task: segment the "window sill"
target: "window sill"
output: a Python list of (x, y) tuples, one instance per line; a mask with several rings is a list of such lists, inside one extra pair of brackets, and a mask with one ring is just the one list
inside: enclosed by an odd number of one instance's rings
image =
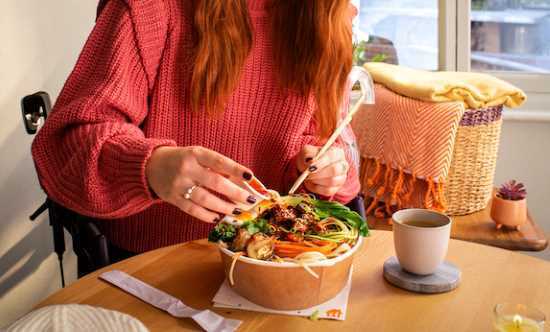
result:
[(534, 123), (539, 122), (546, 123), (550, 123), (550, 93), (526, 92), (527, 96), (527, 100), (524, 105), (517, 109), (508, 109), (504, 111), (503, 116), (504, 121), (519, 122), (529, 122)]
[(507, 122), (522, 122), (545, 123), (550, 123), (550, 110), (545, 110), (547, 111), (542, 110), (536, 111), (538, 110), (505, 110), (503, 113), (503, 120)]
[[(542, 123), (550, 123), (550, 94), (546, 94), (528, 93), (527, 103), (518, 109), (505, 109), (503, 113), (503, 120), (507, 122), (519, 122)], [(360, 91), (352, 91), (350, 97), (352, 106), (359, 98), (360, 96)]]

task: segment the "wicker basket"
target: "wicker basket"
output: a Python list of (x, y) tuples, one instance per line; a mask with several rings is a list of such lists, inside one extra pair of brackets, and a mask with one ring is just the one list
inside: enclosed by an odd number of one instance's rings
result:
[(493, 182), (496, 165), (502, 120), (502, 105), (485, 109), (467, 110), (462, 119), (456, 136), (454, 152), (445, 189), (445, 194), (447, 202), (447, 215), (466, 215), (484, 209), (487, 205), (493, 190)]

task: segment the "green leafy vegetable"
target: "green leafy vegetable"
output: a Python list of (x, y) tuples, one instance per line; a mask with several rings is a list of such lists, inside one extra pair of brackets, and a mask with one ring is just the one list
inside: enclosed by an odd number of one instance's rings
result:
[(208, 241), (213, 242), (217, 242), (220, 240), (224, 242), (231, 242), (234, 238), (236, 236), (237, 232), (234, 226), (229, 224), (224, 223), (220, 223), (215, 226), (215, 227), (210, 233), (208, 237)]
[(354, 228), (358, 230), (360, 235), (367, 236), (369, 232), (368, 227), (364, 219), (357, 213), (351, 210), (347, 207), (341, 204), (336, 202), (317, 200), (312, 200), (312, 204), (314, 205), (315, 209), (315, 213), (322, 219), (326, 218), (331, 216), (345, 222)]
[(244, 228), (252, 235), (259, 232), (266, 234), (270, 234), (270, 229), (269, 227), (268, 220), (261, 218), (259, 218), (252, 221), (246, 222), (245, 222), (242, 227)]
[(315, 321), (319, 320), (319, 317), (320, 313), (318, 309), (314, 311), (308, 318), (313, 321)]
[(304, 201), (304, 198), (299, 196), (285, 196), (281, 197), (281, 202), (290, 206), (292, 206), (294, 207), (298, 205)]
[(330, 214), (328, 212), (318, 208), (315, 208), (315, 213), (321, 220), (326, 218), (330, 217)]

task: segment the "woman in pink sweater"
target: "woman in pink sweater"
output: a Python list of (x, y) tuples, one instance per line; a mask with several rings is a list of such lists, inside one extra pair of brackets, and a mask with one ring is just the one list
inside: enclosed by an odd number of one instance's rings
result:
[(299, 173), (308, 167), (314, 172), (303, 185), (310, 192), (346, 203), (358, 194), (359, 183), (349, 147), (354, 138), (350, 130), (324, 158), (312, 165), (311, 160), (337, 123), (347, 84), (346, 79), (352, 62), (351, 21), (356, 11), (347, 0), (294, 1), (290, 0), (194, 0), (109, 0), (89, 38), (48, 119), (33, 144), (32, 150), (41, 184), (51, 199), (78, 213), (98, 219), (99, 227), (113, 245), (135, 253), (206, 236), (221, 215), (241, 213), (236, 203), (253, 204), (255, 198), (236, 184), (255, 176), (271, 189), (286, 192)]

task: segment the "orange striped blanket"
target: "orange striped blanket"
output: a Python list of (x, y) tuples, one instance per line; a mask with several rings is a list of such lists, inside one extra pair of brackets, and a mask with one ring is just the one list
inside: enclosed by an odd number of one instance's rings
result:
[(353, 125), (362, 159), (362, 174), (363, 190), (368, 202), (367, 212), (380, 217), (390, 215), (398, 209), (409, 207), (422, 207), (445, 211), (445, 202), (443, 190), (452, 159), (455, 139), (460, 120), (465, 112), (464, 105), (459, 102), (450, 102), (436, 103), (417, 100), (396, 94), (379, 84), (375, 84), (376, 104), (372, 106), (365, 106), (355, 117)]

